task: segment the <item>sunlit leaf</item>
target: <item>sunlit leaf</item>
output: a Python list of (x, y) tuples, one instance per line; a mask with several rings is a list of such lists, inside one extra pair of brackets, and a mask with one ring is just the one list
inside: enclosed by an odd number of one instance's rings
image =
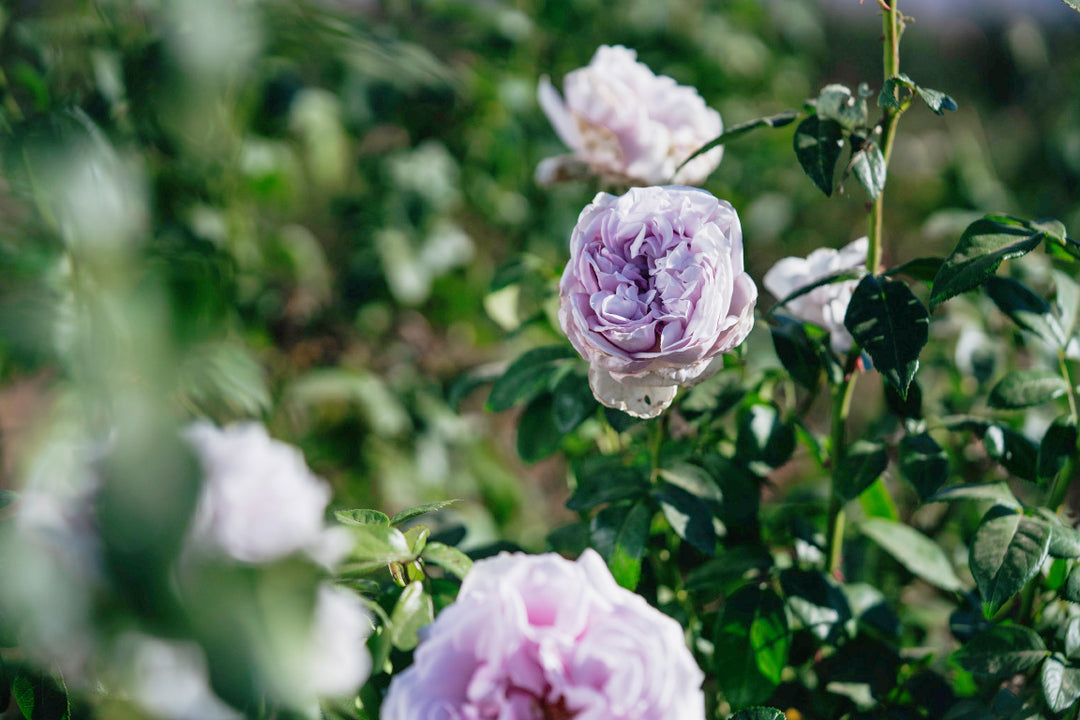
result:
[(861, 531), (877, 543), (913, 574), (934, 585), (948, 591), (958, 591), (963, 587), (944, 551), (939, 545), (915, 529), (905, 524), (878, 518), (869, 518), (860, 525)]
[(990, 509), (983, 518), (971, 542), (969, 564), (983, 601), (984, 615), (991, 617), (1036, 574), (1048, 554), (1051, 534), (1045, 523), (1022, 515), (1014, 508), (998, 505)]
[(1021, 409), (1047, 403), (1068, 393), (1068, 383), (1058, 374), (1041, 370), (1017, 370), (1007, 374), (991, 390), (988, 400), (990, 406), (999, 409)]

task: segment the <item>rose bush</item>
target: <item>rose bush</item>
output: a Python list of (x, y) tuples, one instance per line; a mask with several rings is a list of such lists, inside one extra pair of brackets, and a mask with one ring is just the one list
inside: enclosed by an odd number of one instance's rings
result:
[(713, 359), (741, 343), (752, 329), (757, 287), (744, 269), (741, 227), (733, 206), (703, 190), (677, 186), (634, 188), (621, 197), (600, 193), (581, 213), (570, 240), (570, 259), (560, 280), (560, 323), (575, 348), (590, 363), (589, 382), (599, 402), (639, 417), (654, 417), (671, 403), (679, 387), (703, 380)]
[[(763, 284), (779, 301), (792, 293), (830, 275), (849, 270), (857, 270), (865, 265), (868, 251), (868, 238), (862, 237), (837, 250), (829, 248), (817, 248), (805, 258), (787, 257), (778, 261), (763, 277)], [(830, 332), (830, 347), (837, 353), (844, 354), (852, 347), (853, 338), (844, 326), (844, 319), (850, 299), (858, 283), (857, 278), (823, 285), (786, 303), (785, 310), (797, 319), (817, 325)]]
[(380, 716), (385, 720), (427, 720), (431, 718), (485, 718), (507, 720), (574, 717), (578, 720), (694, 720), (704, 718), (703, 675), (686, 646), (680, 625), (637, 595), (618, 586), (598, 553), (588, 549), (576, 563), (554, 554), (535, 556), (507, 553), (477, 562), (462, 586), (456, 602), (444, 610), (426, 632), (411, 667), (393, 679)]
[[(719, 113), (709, 108), (694, 88), (680, 85), (671, 77), (655, 75), (645, 64), (636, 61), (636, 51), (620, 46), (601, 46), (595, 53), (589, 65), (569, 73), (564, 80), (564, 102), (547, 77), (542, 78), (538, 92), (539, 102), (560, 138), (593, 172), (619, 182), (647, 185), (674, 182), (695, 185), (702, 183), (722, 160), (723, 147), (714, 148), (675, 172), (691, 154), (724, 131)], [(537, 172), (541, 178), (555, 171), (543, 165)]]

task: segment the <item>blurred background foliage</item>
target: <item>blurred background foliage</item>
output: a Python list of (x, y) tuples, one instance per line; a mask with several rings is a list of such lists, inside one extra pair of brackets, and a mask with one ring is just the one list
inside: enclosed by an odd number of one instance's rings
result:
[[(397, 510), (421, 502), (461, 497), (441, 522), (467, 527), (466, 547), (507, 541), (542, 550), (546, 533), (569, 518), (563, 459), (524, 465), (513, 447), (518, 410), (487, 413), (485, 384), (528, 348), (559, 341), (553, 293), (575, 216), (599, 188), (588, 181), (541, 189), (532, 180), (537, 161), (565, 151), (536, 103), (536, 83), (586, 64), (599, 44), (626, 44), (652, 69), (695, 87), (730, 125), (802, 105), (828, 82), (881, 87), (880, 22), (877, 4), (802, 0), (631, 0), (615, 5), (597, 0), (343, 0), (316, 2), (217, 0), (14, 0), (0, 4), (0, 381), (3, 487), (15, 489), (56, 422), (71, 416), (88, 425), (139, 407), (152, 417), (261, 418), (275, 435), (300, 444), (313, 468), (334, 484), (338, 506)], [(921, 111), (905, 116), (888, 178), (887, 265), (949, 251), (967, 222), (989, 211), (1060, 217), (1075, 233), (1080, 224), (1080, 87), (1079, 15), (1047, 0), (981, 15), (978, 5), (916, 17), (904, 39), (903, 70), (920, 84), (949, 92), (961, 108), (943, 119)], [(748, 270), (757, 281), (778, 257), (843, 245), (865, 233), (865, 197), (856, 185), (826, 203), (795, 163), (790, 128), (760, 131), (731, 143), (706, 188), (733, 203), (743, 220)], [(975, 388), (1001, 372), (1004, 353), (983, 347), (978, 373), (950, 371), (961, 327), (1000, 333), (1006, 322), (984, 298), (954, 301), (924, 356), (923, 390), (949, 411), (967, 411)], [(774, 502), (801, 481), (822, 483), (813, 466), (795, 461), (772, 475), (773, 518), (801, 510)], [(777, 365), (764, 327), (746, 346), (751, 368)], [(1015, 269), (1035, 286), (1048, 287), (1047, 268), (1034, 263)], [(876, 388), (855, 416), (877, 417)]]

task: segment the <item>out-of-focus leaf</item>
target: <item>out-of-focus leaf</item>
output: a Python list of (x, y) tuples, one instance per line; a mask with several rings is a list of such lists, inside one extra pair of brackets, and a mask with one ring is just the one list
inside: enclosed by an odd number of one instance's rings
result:
[(503, 375), (495, 381), (485, 407), (492, 412), (501, 412), (507, 410), (518, 402), (532, 397), (545, 387), (557, 370), (554, 362), (575, 356), (573, 349), (565, 345), (552, 345), (529, 350), (512, 363)]
[(1061, 713), (1075, 704), (1080, 697), (1080, 668), (1073, 666), (1060, 654), (1055, 653), (1044, 662), (1042, 668), (1040, 676), (1040, 682), (1047, 705), (1054, 713)]
[(12, 687), (12, 693), (19, 708), (26, 720), (70, 720), (70, 705), (66, 688), (62, 683), (44, 675), (31, 674), (20, 671), (15, 677)]
[(259, 417), (270, 409), (272, 402), (262, 367), (247, 349), (238, 343), (225, 341), (205, 344), (189, 354), (181, 365), (179, 384), (183, 401), (214, 417), (228, 419)]
[(883, 190), (886, 180), (887, 169), (884, 157), (881, 151), (875, 143), (871, 142), (862, 147), (852, 156), (851, 165), (852, 172), (861, 185), (865, 188), (871, 200), (876, 200)]
[(1064, 597), (1071, 602), (1080, 603), (1080, 563), (1073, 567), (1068, 576), (1063, 593)]
[(921, 533), (908, 525), (879, 518), (869, 518), (860, 525), (862, 532), (877, 543), (913, 574), (934, 585), (948, 591), (960, 591), (963, 586), (947, 557), (941, 547)]
[(851, 500), (857, 497), (873, 483), (886, 469), (888, 462), (888, 457), (883, 445), (860, 439), (847, 448), (837, 470), (835, 485), (835, 491), (843, 500)]
[(918, 357), (928, 338), (929, 316), (926, 309), (904, 283), (883, 277), (868, 275), (862, 279), (853, 294), (844, 319), (844, 324), (857, 343), (870, 354), (875, 367), (897, 390), (902, 398), (906, 398), (908, 388), (918, 368)]
[(549, 456), (557, 451), (564, 435), (557, 427), (554, 416), (554, 399), (551, 393), (543, 393), (529, 402), (520, 418), (517, 433), (517, 451), (522, 460), (531, 463)]
[(1047, 403), (1068, 393), (1068, 383), (1058, 374), (1041, 370), (1017, 370), (1009, 373), (1000, 380), (991, 391), (988, 400), (990, 406), (999, 409), (1021, 409)]
[(713, 555), (716, 549), (717, 535), (713, 509), (709, 503), (701, 497), (670, 483), (663, 483), (653, 491), (653, 497), (659, 504), (662, 512), (677, 535), (707, 555)]
[(342, 368), (319, 368), (308, 372), (294, 381), (285, 391), (285, 401), (295, 409), (304, 410), (325, 406), (357, 406), (367, 424), (376, 434), (386, 437), (395, 436), (407, 431), (411, 426), (410, 418), (401, 402), (378, 376), (368, 372)]
[(1035, 334), (1054, 347), (1063, 348), (1067, 341), (1061, 324), (1053, 314), (1049, 304), (1024, 284), (1012, 278), (994, 276), (985, 281), (984, 290), (998, 308), (1012, 319), (1018, 326)]
[(926, 503), (945, 502), (951, 502), (965, 500), (990, 501), (1020, 506), (1007, 483), (1003, 482), (987, 482), (952, 486), (941, 489), (925, 500)]
[(1021, 515), (1015, 508), (998, 505), (988, 511), (976, 530), (970, 546), (969, 565), (983, 601), (984, 615), (991, 617), (1036, 574), (1049, 553), (1050, 531), (1044, 522)]
[(905, 274), (915, 279), (928, 283), (932, 282), (937, 273), (944, 262), (944, 258), (936, 257), (920, 257), (887, 270), (882, 274), (889, 277), (896, 275)]
[(958, 108), (954, 99), (948, 95), (940, 91), (917, 86), (916, 90), (919, 96), (934, 113), (938, 115), (943, 115), (945, 111), (954, 111)]
[(1054, 420), (1048, 428), (1040, 443), (1038, 453), (1038, 478), (1040, 482), (1045, 482), (1055, 477), (1064, 466), (1068, 458), (1077, 453), (1078, 429), (1076, 420), (1070, 416), (1066, 415)]
[(957, 246), (944, 262), (933, 281), (930, 302), (931, 311), (950, 298), (979, 286), (994, 275), (1003, 261), (1024, 255), (1037, 247), (1047, 234), (1023, 221), (1004, 216), (987, 216), (974, 222), (965, 229)]
[(770, 404), (759, 403), (750, 406), (740, 415), (736, 445), (737, 457), (747, 463), (760, 462), (771, 468), (776, 468), (788, 461), (793, 453), (795, 446), (794, 430), (791, 424), (783, 421), (777, 408)]
[(339, 510), (334, 513), (335, 519), (342, 524), (351, 525), (377, 525), (390, 526), (390, 518), (380, 511), (369, 509), (350, 509), (348, 510)]
[(834, 179), (835, 167), (845, 143), (843, 127), (835, 120), (821, 119), (816, 115), (811, 115), (799, 124), (794, 135), (794, 149), (798, 160), (804, 171), (814, 184), (827, 196), (831, 196), (834, 188)]
[(786, 597), (788, 608), (801, 625), (821, 641), (834, 642), (845, 633), (845, 625), (853, 618), (850, 606), (844, 593), (825, 573), (791, 568), (783, 571), (780, 576), (781, 586)]
[(681, 168), (694, 159), (718, 146), (722, 145), (752, 130), (762, 127), (771, 127), (776, 128), (785, 126), (797, 119), (798, 113), (794, 111), (787, 111), (745, 122), (730, 128), (698, 149), (685, 160), (680, 165), (676, 170), (676, 174)]
[(986, 429), (983, 440), (988, 455), (999, 462), (1008, 470), (1015, 475), (1029, 481), (1036, 482), (1038, 447), (1025, 436), (1011, 428), (1000, 425), (992, 425)]
[(766, 700), (780, 682), (782, 672), (787, 663), (790, 637), (783, 601), (773, 590), (749, 584), (726, 599), (722, 613), (718, 619), (713, 640), (715, 647), (714, 656), (717, 660), (717, 678), (726, 700), (734, 707), (742, 707)]
[(996, 677), (1004, 677), (1036, 667), (1050, 654), (1041, 638), (1032, 628), (1016, 625), (992, 625), (974, 636), (969, 642), (954, 653), (952, 657), (962, 668), (973, 674)]
[(560, 379), (553, 389), (553, 413), (555, 425), (560, 432), (569, 433), (575, 429), (586, 419), (595, 412), (598, 404), (589, 386), (587, 378), (584, 374), (569, 372)]
[(641, 563), (650, 528), (652, 513), (647, 503), (642, 502), (616, 504), (603, 509), (593, 517), (590, 528), (593, 546), (606, 561), (616, 581), (623, 587), (632, 590), (637, 586), (641, 572)]
[(916, 490), (921, 501), (925, 501), (940, 489), (948, 479), (949, 467), (948, 455), (928, 433), (905, 435), (899, 443), (899, 465), (901, 474)]
[(567, 507), (571, 510), (582, 512), (602, 504), (641, 497), (648, 492), (648, 470), (639, 466), (626, 466), (615, 457), (588, 457), (573, 466), (576, 483), (575, 490), (567, 502)]
[(822, 372), (822, 363), (819, 350), (812, 342), (805, 330), (803, 324), (781, 315), (776, 315), (776, 324), (770, 327), (770, 331), (777, 356), (781, 363), (794, 380), (810, 390), (815, 390), (821, 382)]
[(762, 707), (751, 707), (739, 711), (732, 715), (728, 720), (785, 720), (785, 714), (780, 710), (774, 708)]

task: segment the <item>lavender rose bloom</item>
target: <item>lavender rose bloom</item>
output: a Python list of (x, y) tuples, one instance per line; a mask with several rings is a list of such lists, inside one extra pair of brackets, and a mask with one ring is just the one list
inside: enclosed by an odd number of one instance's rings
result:
[(590, 385), (599, 402), (639, 417), (655, 417), (673, 401), (678, 388), (703, 380), (714, 358), (743, 342), (753, 326), (757, 288), (743, 266), (742, 234), (738, 216), (730, 204), (700, 189), (671, 186), (632, 189), (621, 198), (601, 192), (581, 213), (570, 239), (570, 259), (561, 278), (559, 320), (571, 343), (590, 364)]
[(533, 556), (506, 553), (476, 563), (464, 582), (456, 602), (445, 609), (426, 631), (411, 667), (394, 678), (382, 708), (382, 720), (538, 720), (542, 718), (573, 718), (580, 720), (704, 720), (703, 675), (686, 646), (681, 626), (637, 595), (618, 586), (598, 554), (588, 549), (576, 563), (552, 554)]
[[(812, 252), (805, 258), (789, 257), (779, 260), (764, 276), (763, 283), (768, 290), (779, 299), (828, 276), (842, 271), (856, 270), (866, 265), (868, 250), (868, 239), (863, 236), (839, 250), (820, 248)], [(829, 331), (832, 351), (842, 354), (851, 349), (854, 340), (843, 324), (849, 301), (859, 281), (854, 279), (823, 285), (787, 303), (785, 307), (788, 313), (800, 320), (817, 325)]]
[[(717, 147), (690, 162), (676, 174), (676, 170), (691, 154), (724, 131), (719, 113), (709, 108), (694, 88), (679, 85), (671, 77), (655, 75), (645, 64), (636, 61), (635, 51), (619, 46), (600, 46), (589, 65), (569, 73), (564, 80), (565, 103), (547, 77), (542, 78), (538, 92), (539, 102), (560, 138), (594, 172), (620, 182), (647, 185), (666, 183), (700, 184), (721, 162), (723, 147)], [(537, 169), (541, 182), (558, 171), (550, 163)]]

